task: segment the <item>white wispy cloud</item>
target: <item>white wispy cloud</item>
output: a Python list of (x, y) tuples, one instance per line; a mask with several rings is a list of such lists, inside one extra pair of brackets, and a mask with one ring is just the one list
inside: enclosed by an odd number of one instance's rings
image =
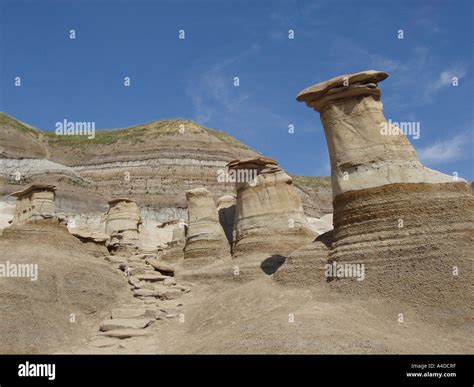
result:
[(457, 135), (450, 139), (439, 141), (418, 150), (418, 153), (422, 161), (426, 163), (437, 164), (454, 162), (455, 161), (468, 159), (473, 157), (474, 135), (470, 132), (464, 132), (464, 133)]
[(294, 30), (297, 37), (305, 36), (311, 38), (318, 35), (317, 32), (321, 26), (328, 26), (328, 21), (317, 16), (318, 12), (325, 6), (331, 3), (323, 0), (314, 0), (304, 5), (295, 1), (284, 1), (275, 9), (269, 14), (270, 27), (267, 32), (270, 38), (276, 41), (283, 41), (288, 40), (288, 29)]
[(441, 89), (447, 87), (453, 86), (453, 81), (455, 77), (459, 80), (466, 75), (466, 69), (462, 66), (457, 66), (455, 67), (449, 68), (441, 72), (437, 78), (432, 82), (427, 84), (425, 91), (425, 98), (430, 100), (433, 95)]
[(254, 43), (251, 47), (237, 55), (223, 60), (213, 65), (208, 69), (198, 74), (193, 73), (192, 77), (187, 81), (186, 94), (191, 100), (194, 108), (197, 121), (203, 124), (207, 124), (219, 115), (232, 113), (238, 110), (243, 102), (250, 98), (251, 94), (238, 94), (234, 92), (233, 83), (234, 76), (230, 72), (229, 67), (243, 61), (248, 57), (259, 52), (261, 47)]
[(285, 128), (288, 124), (288, 119), (281, 115), (273, 106), (258, 98), (254, 95), (258, 90), (249, 86), (247, 79), (240, 77), (240, 87), (234, 87), (234, 77), (240, 75), (233, 70), (239, 68), (240, 64), (251, 60), (260, 53), (260, 46), (254, 44), (246, 50), (235, 56), (222, 60), (205, 70), (194, 72), (187, 83), (186, 94), (190, 98), (194, 111), (194, 119), (201, 124), (218, 127), (223, 129), (228, 128), (245, 133), (249, 136), (255, 135), (256, 131), (266, 127)]

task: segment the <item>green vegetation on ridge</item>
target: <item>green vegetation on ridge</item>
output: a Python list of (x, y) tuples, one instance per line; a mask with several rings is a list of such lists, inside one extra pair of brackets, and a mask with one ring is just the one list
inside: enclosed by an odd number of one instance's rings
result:
[(3, 112), (0, 112), (0, 127), (7, 127), (15, 129), (25, 133), (29, 133), (37, 135), (42, 132), (41, 131), (18, 120), (14, 118)]
[(327, 188), (331, 188), (331, 180), (330, 176), (304, 176), (292, 175), (293, 183), (296, 185), (301, 186), (305, 186), (317, 189), (324, 187)]
[(163, 136), (178, 135), (182, 129), (186, 133), (206, 133), (215, 137), (221, 141), (231, 146), (244, 149), (251, 149), (225, 132), (205, 128), (190, 120), (178, 119), (166, 119), (121, 129), (95, 130), (95, 138), (90, 139), (86, 136), (71, 135), (58, 136), (53, 132), (45, 132), (45, 135), (53, 146), (55, 144), (64, 146), (77, 147), (93, 144), (109, 145), (119, 141), (133, 143), (133, 144), (146, 142), (148, 139)]

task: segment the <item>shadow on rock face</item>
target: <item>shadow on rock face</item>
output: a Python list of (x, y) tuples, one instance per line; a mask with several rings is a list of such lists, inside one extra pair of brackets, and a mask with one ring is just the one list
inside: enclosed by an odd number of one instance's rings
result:
[(286, 258), (286, 257), (279, 255), (273, 255), (268, 258), (267, 258), (261, 263), (260, 267), (265, 274), (270, 275), (275, 273), (281, 265), (285, 262)]

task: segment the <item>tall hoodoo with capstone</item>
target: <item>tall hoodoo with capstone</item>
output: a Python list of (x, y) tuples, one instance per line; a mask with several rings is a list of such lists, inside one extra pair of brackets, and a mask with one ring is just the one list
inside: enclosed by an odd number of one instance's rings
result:
[(219, 220), (217, 208), (211, 193), (205, 188), (201, 187), (186, 191), (186, 197), (188, 205), (188, 224), (186, 236), (186, 243), (184, 249), (184, 254), (183, 267), (188, 268), (197, 268), (214, 263), (220, 260), (230, 259), (230, 246)]
[(385, 118), (378, 83), (388, 77), (388, 73), (371, 70), (337, 77), (302, 90), (296, 100), (304, 102), (319, 113), (324, 128), (330, 155), (333, 197), (346, 192), (397, 183), (452, 183), (452, 177), (430, 169), (421, 164), (413, 147), (403, 133)]
[(228, 168), (233, 174), (236, 180), (237, 198), (234, 226), (234, 242), (233, 253), (234, 257), (250, 255), (260, 255), (268, 257), (274, 255), (284, 256), (298, 247), (303, 243), (309, 243), (315, 236), (309, 226), (304, 213), (301, 200), (292, 184), (292, 178), (280, 168), (275, 160), (264, 157), (259, 157), (234, 161), (228, 164)]
[(12, 222), (14, 224), (30, 221), (53, 218), (56, 216), (55, 211), (55, 196), (56, 187), (52, 185), (34, 184), (22, 190), (12, 193), (11, 196), (16, 198), (16, 205)]
[(473, 282), (472, 261), (472, 246), (474, 210), (474, 200), (465, 182), (423, 166), (405, 135), (396, 127), (391, 126), (384, 116), (378, 83), (389, 76), (382, 71), (366, 71), (337, 77), (310, 87), (300, 92), (296, 98), (320, 113), (329, 149), (334, 201), (334, 233), (328, 260), (339, 263), (365, 264), (365, 280), (359, 281), (349, 278), (330, 282), (336, 289), (352, 292), (371, 292), (388, 295), (409, 302), (449, 308), (466, 308), (470, 301), (466, 291)]

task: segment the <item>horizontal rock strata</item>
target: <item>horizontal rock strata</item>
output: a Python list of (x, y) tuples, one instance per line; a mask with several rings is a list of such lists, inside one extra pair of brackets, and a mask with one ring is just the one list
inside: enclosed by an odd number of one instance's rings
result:
[[(474, 199), (466, 182), (427, 168), (420, 163), (412, 146), (400, 131), (394, 136), (380, 134), (380, 124), (387, 122), (383, 114), (377, 83), (388, 76), (384, 72), (368, 71), (335, 78), (304, 90), (298, 96), (298, 100), (303, 101), (320, 113), (327, 139), (331, 163), (334, 204), (334, 226), (327, 258), (332, 270), (325, 273), (330, 289), (352, 295), (387, 297), (399, 304), (399, 314), (407, 304), (433, 309), (440, 320), (454, 319), (459, 324), (464, 324), (469, 314), (470, 296), (468, 290), (474, 279), (472, 268), (472, 243), (474, 236)], [(281, 269), (281, 281), (285, 281), (285, 271), (294, 277), (297, 271), (303, 277), (310, 267), (319, 269), (321, 261), (321, 244), (314, 243), (293, 254), (297, 257), (306, 257), (303, 265), (298, 259), (286, 262)]]
[(202, 266), (220, 260), (230, 258), (230, 246), (223, 229), (219, 221), (216, 205), (210, 192), (204, 188), (197, 188), (186, 192), (186, 196), (188, 203), (188, 225), (186, 237), (186, 244), (184, 248), (184, 258), (183, 265), (189, 268), (195, 266)]
[(315, 110), (319, 112), (326, 136), (331, 162), (332, 191), (334, 196), (349, 191), (396, 183), (418, 183), (422, 182), (435, 183), (452, 182), (451, 177), (425, 167), (420, 162), (413, 147), (403, 134), (394, 135), (399, 129), (387, 121), (383, 113), (383, 106), (380, 100), (381, 92), (376, 83), (389, 76), (383, 72), (371, 70), (359, 73), (344, 75), (310, 87), (299, 93), (297, 99), (304, 102)]
[(334, 229), (334, 241), (329, 257), (330, 261), (365, 264), (365, 281), (344, 280), (334, 281), (330, 284), (337, 289), (349, 292), (373, 293), (398, 298), (405, 301), (439, 307), (448, 310), (453, 307), (465, 309), (470, 302), (467, 290), (472, 285), (474, 278), (473, 270), (472, 241), (474, 237), (474, 198), (469, 193), (465, 183), (425, 184), (396, 184), (350, 192), (337, 196), (335, 200)]
[(242, 179), (237, 183), (237, 200), (235, 214), (233, 256), (237, 258), (251, 254), (266, 257), (274, 255), (280, 255), (284, 256), (304, 243), (308, 243), (314, 238), (314, 234), (310, 229), (303, 211), (301, 200), (293, 187), (291, 177), (278, 167), (276, 161), (261, 157), (231, 162), (228, 166), (230, 170), (234, 170), (237, 176), (248, 177), (247, 182)]

